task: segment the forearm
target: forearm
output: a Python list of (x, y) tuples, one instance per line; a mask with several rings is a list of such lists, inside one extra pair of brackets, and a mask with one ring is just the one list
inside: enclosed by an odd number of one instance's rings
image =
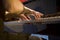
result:
[(6, 10), (7, 11), (11, 13), (15, 13), (20, 12), (20, 14), (23, 10), (23, 4), (18, 0), (3, 0), (3, 3)]

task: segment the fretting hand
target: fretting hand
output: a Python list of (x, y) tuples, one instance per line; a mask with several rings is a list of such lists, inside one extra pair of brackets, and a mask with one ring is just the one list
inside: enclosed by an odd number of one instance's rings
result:
[(32, 20), (30, 16), (30, 15), (33, 16), (34, 16), (35, 20), (39, 19), (42, 15), (43, 17), (43, 14), (39, 12), (33, 10), (29, 8), (25, 7), (25, 9), (22, 14), (20, 14), (21, 21), (22, 20), (28, 20), (26, 21)]

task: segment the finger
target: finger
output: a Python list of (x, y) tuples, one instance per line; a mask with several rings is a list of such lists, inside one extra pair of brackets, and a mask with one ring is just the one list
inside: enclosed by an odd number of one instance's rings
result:
[(38, 18), (42, 17), (41, 16), (41, 14), (36, 12), (36, 13), (33, 14)]
[(33, 10), (32, 14), (35, 18), (37, 20), (40, 16), (34, 11)]
[(43, 14), (39, 12), (33, 12), (33, 13), (36, 17), (37, 19), (43, 16)]
[(22, 20), (20, 17), (19, 21), (21, 22)]
[(30, 20), (23, 14), (21, 14), (20, 17), (22, 20)]
[(42, 17), (44, 14), (39, 12), (39, 13)]
[(35, 14), (37, 18), (40, 18), (41, 16), (41, 14), (39, 13), (37, 13)]
[(41, 16), (45, 15), (44, 14), (40, 12), (36, 11), (33, 12), (41, 14), (39, 15)]
[(32, 19), (37, 19), (37, 17), (33, 14), (29, 14), (35, 18)]
[(30, 16), (28, 15), (30, 14), (25, 14), (26, 17), (30, 20), (31, 20)]
[(29, 15), (28, 14), (27, 16), (30, 21), (31, 19)]

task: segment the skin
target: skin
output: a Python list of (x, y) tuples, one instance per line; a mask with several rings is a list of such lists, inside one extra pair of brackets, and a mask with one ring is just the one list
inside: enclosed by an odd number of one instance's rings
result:
[[(30, 14), (29, 12), (26, 16), (24, 13), (21, 12), (25, 11), (24, 8), (25, 6), (18, 0), (3, 0), (3, 2), (5, 5), (4, 6), (5, 8), (8, 12), (14, 14), (12, 13), (16, 13), (20, 16), (21, 20), (31, 20), (31, 17), (30, 19), (29, 14), (35, 17), (35, 19), (37, 19), (41, 17), (42, 16), (44, 15), (41, 13), (37, 13), (33, 11), (32, 10)], [(29, 11), (31, 10), (26, 9)], [(19, 12), (19, 13), (18, 14), (18, 12)], [(20, 15), (20, 13), (21, 13), (21, 14)]]
[(32, 11), (31, 14), (20, 14), (22, 20), (29, 20), (27, 21), (32, 20), (29, 15), (31, 15), (35, 17), (35, 20), (39, 19), (42, 15), (43, 17), (43, 14), (41, 13), (37, 13)]
[[(4, 26), (3, 21), (2, 19), (6, 18), (4, 16), (5, 11), (7, 11), (11, 13), (11, 14), (15, 13), (19, 14), (19, 16), (22, 16), (20, 17), (22, 21), (23, 20), (30, 20), (31, 18), (29, 16), (29, 14), (25, 15), (27, 14), (23, 14), (22, 12), (23, 12), (24, 8), (22, 3), (18, 0), (1, 0), (0, 3), (0, 40), (26, 40), (27, 38), (30, 34), (28, 34), (28, 35), (24, 33), (25, 34), (20, 33), (22, 34), (18, 33), (20, 34), (16, 33), (19, 35), (14, 35), (7, 32), (4, 32), (3, 28), (4, 30)], [(34, 18), (38, 18), (41, 17), (41, 14), (39, 13), (32, 12), (30, 15), (34, 14), (32, 15), (36, 17)], [(29, 18), (29, 19), (27, 18), (28, 16)], [(18, 11), (19, 13), (17, 13)], [(21, 15), (20, 13), (22, 13)], [(3, 4), (4, 4), (4, 5), (3, 6)]]

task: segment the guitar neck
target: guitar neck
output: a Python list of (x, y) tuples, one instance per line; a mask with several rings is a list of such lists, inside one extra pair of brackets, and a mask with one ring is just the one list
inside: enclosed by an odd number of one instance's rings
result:
[(41, 18), (39, 20), (35, 20), (25, 21), (15, 21), (5, 22), (5, 24), (15, 24), (13, 25), (17, 24), (15, 25), (20, 24), (32, 23), (36, 23), (47, 24), (51, 24), (60, 23), (60, 16), (56, 16), (54, 17), (53, 17)]
[(53, 17), (41, 18), (38, 20), (36, 20), (24, 21), (21, 23), (38, 23), (38, 22), (42, 24), (51, 24), (56, 23), (60, 23), (60, 16), (57, 16)]
[[(9, 23), (14, 24), (12, 23), (16, 24), (14, 23), (20, 24), (31, 23), (36, 23), (47, 24), (51, 24), (60, 23), (60, 11), (59, 13), (51, 15), (50, 14), (48, 15), (43, 16), (45, 17), (39, 18), (39, 20), (35, 20), (25, 21), (19, 21), (21, 20), (15, 21), (6, 22), (4, 23)], [(57, 16), (56, 17), (56, 15), (57, 15)], [(58, 17), (58, 15), (59, 15), (59, 16)]]

